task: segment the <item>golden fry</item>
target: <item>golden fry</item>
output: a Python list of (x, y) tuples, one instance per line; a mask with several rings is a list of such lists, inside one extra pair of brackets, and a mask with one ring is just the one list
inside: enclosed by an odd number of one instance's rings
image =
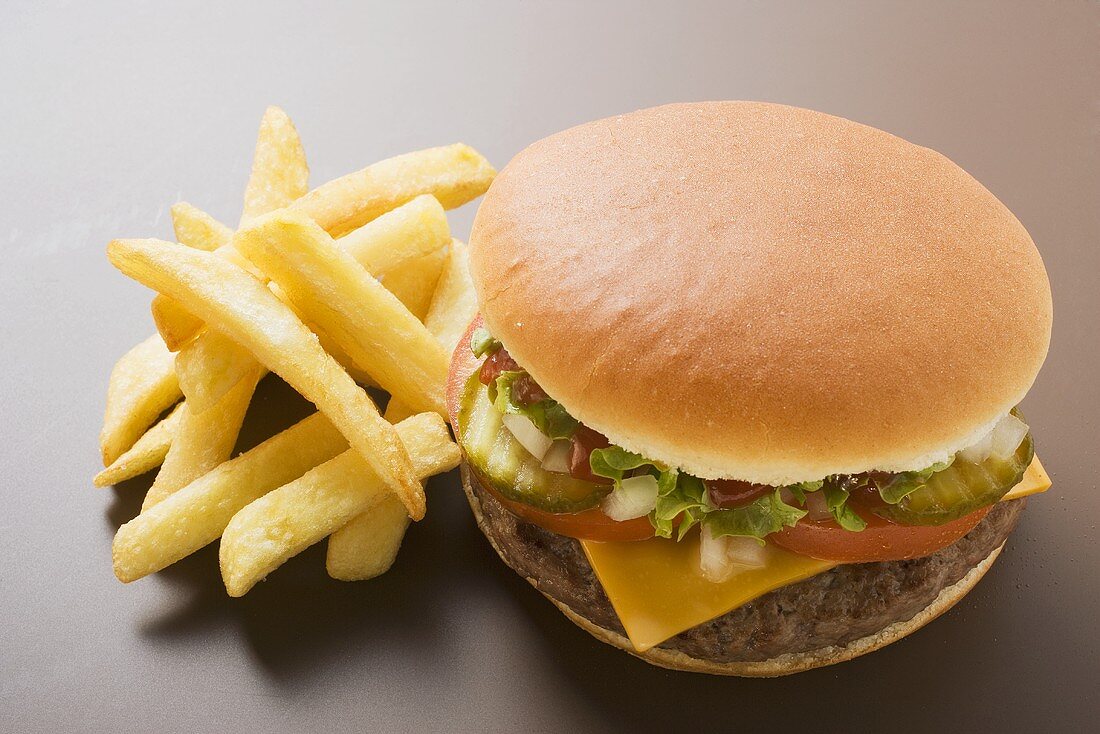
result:
[(489, 162), (475, 150), (464, 144), (427, 149), (390, 158), (329, 182), (313, 190), (293, 204), (292, 208), (307, 215), (333, 236), (338, 237), (422, 194), (431, 194), (447, 209), (455, 208), (476, 198), (487, 190), (496, 174)]
[(93, 479), (93, 484), (98, 487), (107, 487), (141, 475), (159, 466), (163, 461), (176, 434), (182, 413), (182, 402), (166, 417), (147, 430), (133, 445)]
[[(247, 350), (214, 329), (208, 329), (181, 347), (176, 367), (188, 406), (177, 436), (143, 505), (147, 509), (231, 456), (256, 385), (266, 371)], [(308, 189), (308, 171), (302, 146), (292, 122), (281, 109), (269, 106), (261, 122), (249, 181), (246, 192), (242, 221), (287, 205)], [(237, 253), (230, 243), (216, 251), (218, 255), (232, 259)], [(184, 310), (176, 311), (197, 322), (197, 318)]]
[(339, 580), (350, 581), (369, 580), (386, 572), (394, 563), (410, 520), (404, 506), (393, 496), (385, 496), (371, 509), (358, 515), (329, 537), (326, 559), (326, 569), (330, 577)]
[(177, 202), (170, 210), (176, 240), (181, 244), (207, 251), (212, 251), (227, 244), (232, 236), (233, 230), (200, 209), (186, 202)]
[(385, 278), (383, 284), (408, 310), (417, 320), (423, 322), (426, 316), (437, 284), (447, 259), (447, 248), (441, 248), (435, 252), (420, 257), (394, 269)]
[(154, 323), (161, 337), (169, 350), (173, 352), (178, 352), (195, 338), (205, 326), (202, 320), (194, 316), (173, 299), (159, 294), (153, 298), (151, 305), (151, 311)]
[(174, 368), (174, 358), (158, 335), (154, 334), (133, 348), (120, 359), (112, 371), (109, 380), (104, 421), (100, 436), (100, 444), (104, 466), (109, 466), (134, 444), (164, 411), (180, 400), (182, 395)]
[(108, 257), (120, 271), (157, 291), (179, 300), (186, 308), (251, 352), (258, 360), (281, 377), (328, 416), (360, 454), (398, 494), (415, 520), (424, 517), (424, 494), (412, 471), (408, 456), (391, 425), (385, 422), (368, 396), (322, 348), (313, 333), (270, 290), (252, 276), (218, 256), (159, 240), (114, 240), (108, 245)]
[[(288, 205), (308, 191), (308, 169), (303, 146), (291, 119), (281, 108), (271, 106), (266, 109), (259, 128), (250, 177), (245, 192), (242, 222)], [(209, 251), (214, 251), (248, 269), (248, 262), (238, 256), (232, 244), (232, 230), (190, 204), (180, 203), (171, 208), (178, 242)], [(203, 322), (164, 295), (157, 295), (152, 304), (154, 323), (171, 351), (178, 351), (192, 340), (203, 327)]]
[[(445, 212), (437, 200), (429, 195), (422, 195), (372, 221), (338, 240), (341, 245), (373, 275), (385, 284), (390, 274), (411, 267), (426, 257), (445, 250), (451, 239)], [(153, 302), (154, 322), (171, 350), (177, 351), (194, 338), (203, 325), (202, 321), (162, 295), (158, 295)], [(253, 270), (252, 264), (240, 255), (231, 241), (230, 246), (219, 249), (218, 254), (229, 258), (249, 270)], [(410, 292), (409, 296), (423, 297), (419, 292)]]
[(384, 416), (387, 421), (395, 424), (417, 413), (396, 398), (391, 397), (384, 412)]
[[(333, 533), (329, 540), (326, 564), (331, 577), (343, 580), (365, 580), (384, 573), (393, 561), (409, 521), (390, 507), (393, 503), (388, 500), (376, 508), (353, 519), (344, 527)], [(437, 286), (425, 323), (426, 327), (443, 345), (449, 356), (477, 312), (477, 302), (469, 272), (466, 245), (455, 239), (450, 252), (446, 266)], [(397, 399), (391, 399), (383, 416), (390, 422), (396, 423), (411, 415), (412, 411)]]
[(429, 195), (421, 195), (337, 239), (341, 247), (373, 275), (381, 279), (410, 261), (446, 248), (451, 240), (450, 230), (444, 209), (435, 198)]
[[(387, 496), (385, 485), (357, 452), (346, 451), (291, 482), (263, 496), (239, 511), (224, 530), (220, 550), (221, 569), (228, 593), (232, 596), (240, 596), (289, 558), (327, 536)], [(460, 458), (459, 448), (451, 440), (446, 425), (438, 415), (425, 412), (404, 421), (395, 428), (411, 459), (416, 476), (421, 479), (456, 466)]]
[(427, 328), (443, 346), (449, 357), (478, 311), (477, 299), (469, 269), (467, 246), (462, 242), (454, 239), (447, 262), (441, 275), (424, 323)]
[(176, 368), (187, 403), (194, 412), (202, 412), (213, 406), (243, 379), (262, 377), (266, 372), (250, 353), (217, 330), (207, 330), (176, 355)]
[(443, 394), (448, 365), (447, 355), (423, 325), (389, 292), (317, 225), (305, 216), (288, 212), (277, 212), (238, 232), (237, 247), (283, 290), (295, 307), (343, 349), (357, 365), (377, 380), (382, 387), (416, 409), (445, 413)]
[(254, 154), (251, 174), (245, 191), (243, 212), (241, 220), (242, 224), (255, 217), (287, 206), (307, 193), (309, 172), (304, 150), (296, 129), (290, 118), (281, 108), (270, 106), (266, 110), (261, 122)]
[(112, 546), (115, 574), (122, 582), (129, 582), (160, 570), (192, 553), (218, 538), (238, 511), (262, 495), (299, 477), (307, 471), (347, 450), (347, 441), (323, 415), (316, 413), (243, 454), (216, 467), (119, 528)]
[(243, 379), (212, 406), (200, 412), (195, 410), (189, 401), (185, 401), (178, 429), (162, 465), (142, 504), (143, 512), (174, 492), (228, 459), (231, 455), (256, 384), (262, 374), (257, 368), (250, 376)]

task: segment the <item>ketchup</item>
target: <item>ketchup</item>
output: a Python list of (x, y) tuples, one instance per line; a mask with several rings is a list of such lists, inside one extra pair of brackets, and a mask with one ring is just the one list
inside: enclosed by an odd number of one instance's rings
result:
[[(482, 384), (491, 385), (502, 373), (512, 371), (523, 371), (520, 367), (505, 349), (501, 347), (484, 361), (479, 373), (479, 380)], [(512, 397), (520, 405), (527, 406), (548, 399), (548, 396), (529, 374), (525, 373), (512, 383)]]
[(545, 400), (549, 397), (535, 381), (527, 373), (515, 380), (512, 384), (512, 396), (518, 404), (525, 406), (530, 405)]
[(479, 379), (482, 384), (488, 385), (492, 384), (501, 373), (509, 371), (518, 371), (522, 369), (502, 346), (487, 358), (481, 367), (479, 374)]
[(878, 516), (874, 511), (886, 507), (887, 503), (883, 500), (875, 482), (876, 477), (885, 480), (889, 478), (889, 474), (870, 473), (865, 475), (857, 475), (853, 477), (854, 488), (849, 488), (850, 496), (849, 503), (865, 521)]
[(749, 504), (760, 497), (770, 494), (775, 488), (767, 485), (757, 484), (735, 480), (706, 480), (705, 482), (711, 502), (716, 506), (725, 509), (735, 508)]
[(601, 434), (583, 425), (579, 425), (571, 438), (570, 469), (570, 475), (574, 478), (599, 484), (611, 484), (612, 482), (609, 478), (598, 476), (591, 472), (590, 457), (593, 450), (610, 446), (608, 439)]

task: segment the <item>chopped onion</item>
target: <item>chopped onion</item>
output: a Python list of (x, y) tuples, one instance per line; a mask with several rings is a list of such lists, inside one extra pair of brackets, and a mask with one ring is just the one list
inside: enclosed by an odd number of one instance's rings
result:
[(732, 563), (737, 566), (748, 568), (760, 568), (766, 565), (766, 553), (765, 546), (753, 538), (738, 536), (725, 536), (728, 544), (727, 553)]
[(602, 504), (602, 510), (611, 520), (622, 521), (638, 518), (646, 515), (654, 509), (658, 493), (658, 483), (656, 478), (649, 474), (623, 479), (619, 486), (606, 497)]
[(998, 421), (991, 434), (991, 455), (1000, 460), (1005, 460), (1013, 455), (1024, 439), (1029, 429), (1027, 425), (1014, 415), (1008, 414)]
[(727, 551), (727, 544), (728, 536), (715, 538), (707, 527), (703, 527), (701, 531), (700, 554), (700, 569), (704, 577), (709, 581), (717, 583), (727, 580), (736, 569), (730, 560)]
[(991, 430), (980, 440), (971, 446), (964, 449), (958, 453), (959, 457), (968, 463), (977, 464), (984, 462), (990, 455), (992, 448), (992, 438), (993, 434)]
[(737, 570), (747, 568), (759, 568), (764, 566), (766, 562), (765, 547), (752, 538), (737, 536), (724, 536), (715, 538), (707, 527), (703, 527), (701, 531), (700, 556), (700, 568), (704, 577), (711, 582), (719, 583), (729, 579)]
[(556, 440), (546, 453), (542, 460), (543, 469), (552, 472), (567, 474), (571, 471), (571, 442), (567, 440)]
[(504, 414), (503, 423), (516, 439), (532, 456), (541, 461), (550, 447), (553, 441), (539, 430), (532, 421), (524, 416), (516, 414)]
[(976, 464), (981, 463), (992, 457), (1002, 460), (1009, 458), (1017, 449), (1029, 430), (1027, 425), (1013, 414), (1005, 414), (981, 440), (959, 452), (958, 456), (965, 461)]
[(832, 515), (828, 507), (823, 491), (806, 492), (806, 501), (807, 519), (816, 522), (831, 519)]

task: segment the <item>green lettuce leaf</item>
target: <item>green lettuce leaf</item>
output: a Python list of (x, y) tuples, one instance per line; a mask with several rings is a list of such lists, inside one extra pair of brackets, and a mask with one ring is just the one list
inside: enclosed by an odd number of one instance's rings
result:
[(830, 481), (825, 483), (822, 488), (827, 506), (835, 520), (843, 529), (854, 532), (858, 532), (864, 530), (868, 524), (850, 507), (846, 505), (851, 493), (838, 483)]
[(486, 328), (482, 327), (477, 327), (472, 334), (470, 343), (474, 356), (479, 357), (496, 352), (502, 346), (500, 341), (494, 338)]
[(601, 449), (596, 449), (591, 452), (589, 462), (592, 471), (595, 475), (612, 479), (617, 485), (624, 477), (626, 472), (635, 469), (651, 464), (652, 462), (637, 454), (625, 450), (620, 447), (614, 445)]
[(532, 421), (541, 432), (553, 439), (563, 439), (571, 437), (579, 424), (558, 402), (547, 399), (528, 405), (523, 405), (516, 401), (513, 394), (513, 387), (516, 380), (527, 375), (525, 371), (507, 371), (501, 373), (490, 387), (489, 396), (497, 410), (504, 414), (512, 414), (523, 415)]
[(810, 482), (804, 482), (792, 485), (786, 487), (793, 495), (800, 505), (804, 506), (806, 502), (806, 494), (820, 490), (825, 483), (822, 481), (814, 481)]
[[(682, 539), (691, 528), (697, 524), (714, 508), (710, 503), (704, 482), (696, 477), (680, 473), (675, 469), (669, 469), (660, 473), (658, 477), (658, 496), (655, 508), (649, 517), (658, 537), (671, 538), (675, 527), (678, 540)], [(673, 526), (677, 516), (681, 518), (678, 527)]]
[(787, 504), (781, 499), (780, 488), (776, 488), (774, 492), (759, 498), (748, 505), (730, 509), (720, 509), (709, 512), (702, 519), (703, 525), (708, 528), (714, 537), (729, 536), (741, 536), (755, 538), (762, 544), (766, 536), (779, 530), (786, 526), (793, 526), (808, 513), (804, 510)]

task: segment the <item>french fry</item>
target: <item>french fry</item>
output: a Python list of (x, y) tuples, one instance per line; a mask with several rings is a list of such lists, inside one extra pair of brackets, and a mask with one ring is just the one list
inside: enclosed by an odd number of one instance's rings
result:
[[(391, 274), (413, 266), (425, 257), (446, 250), (451, 239), (444, 209), (435, 198), (429, 195), (422, 195), (372, 221), (338, 240), (341, 245), (373, 275), (385, 284)], [(158, 296), (153, 303), (154, 322), (171, 350), (176, 351), (195, 337), (204, 323), (163, 296)], [(253, 269), (252, 264), (240, 255), (234, 246), (218, 250), (219, 254), (232, 258), (247, 269)], [(340, 360), (347, 367), (348, 363)]]
[[(142, 506), (143, 513), (168, 496), (228, 459), (232, 452), (256, 385), (265, 372), (249, 355), (252, 372), (242, 379), (211, 406), (200, 412), (186, 400), (179, 426), (160, 471), (145, 497)], [(181, 372), (181, 385), (185, 378)]]
[(243, 454), (216, 467), (119, 528), (112, 547), (115, 574), (123, 582), (130, 582), (160, 570), (200, 549), (220, 536), (234, 515), (245, 506), (273, 489), (285, 485), (315, 467), (347, 450), (348, 444), (328, 419), (319, 413), (315, 413)]
[(269, 105), (261, 121), (254, 154), (251, 174), (246, 188), (241, 224), (255, 217), (287, 206), (307, 193), (309, 172), (304, 150), (297, 131), (290, 118), (281, 108)]
[(338, 243), (373, 275), (419, 319), (423, 320), (447, 255), (450, 236), (444, 209), (432, 195), (422, 195), (337, 239)]
[(232, 229), (200, 209), (186, 202), (179, 202), (171, 207), (170, 211), (176, 240), (180, 243), (206, 251), (212, 251), (227, 244), (233, 233)]
[(373, 508), (358, 515), (329, 537), (326, 559), (326, 569), (330, 577), (338, 580), (353, 581), (369, 580), (387, 572), (395, 560), (410, 520), (404, 506), (392, 496), (382, 498)]
[[(301, 141), (291, 119), (281, 108), (269, 106), (261, 120), (249, 180), (246, 188), (241, 222), (286, 206), (307, 192), (309, 171)], [(237, 254), (232, 244), (232, 230), (188, 204), (177, 204), (172, 211), (177, 240), (184, 244), (191, 244), (191, 233), (195, 233), (194, 240), (203, 243), (200, 249), (218, 252), (248, 270), (249, 264)], [(152, 304), (153, 318), (159, 332), (171, 351), (178, 351), (190, 342), (204, 326), (202, 321), (163, 295), (157, 295)], [(221, 240), (217, 247), (208, 247), (215, 239)], [(186, 230), (181, 233), (180, 223)]]
[[(477, 302), (469, 272), (466, 245), (456, 239), (449, 250), (444, 268), (439, 278), (427, 313), (424, 319), (425, 327), (443, 346), (448, 358), (470, 322), (477, 313)], [(414, 414), (414, 410), (396, 398), (391, 398), (384, 414), (387, 421), (396, 423)]]
[(113, 240), (108, 246), (108, 258), (120, 271), (152, 289), (179, 300), (184, 307), (251, 352), (259, 362), (276, 373), (328, 416), (365, 460), (401, 498), (414, 521), (423, 517), (425, 506), (423, 491), (413, 474), (409, 458), (392, 426), (383, 420), (370, 398), (321, 347), (315, 335), (264, 285), (244, 271), (216, 255), (158, 240)]
[[(108, 394), (108, 414), (101, 437), (105, 466), (118, 460), (123, 451), (129, 449), (157, 415), (183, 396), (176, 385), (173, 366), (154, 336), (139, 345), (120, 361), (117, 370), (129, 357), (130, 367), (123, 371), (141, 375), (142, 385), (132, 384), (116, 395), (140, 407), (131, 417), (131, 423), (122, 420), (132, 408), (114, 401), (117, 409), (112, 411), (111, 388)], [(202, 250), (211, 251), (226, 244), (233, 231), (203, 211), (184, 201), (170, 207), (173, 225), (178, 242)], [(180, 343), (173, 332), (161, 337), (169, 351), (177, 351)], [(157, 320), (157, 299), (154, 299), (154, 320), (160, 330), (160, 324)], [(184, 311), (177, 318), (193, 318)], [(119, 380), (125, 375), (120, 371)], [(134, 362), (140, 358), (142, 363)]]
[[(326, 566), (331, 577), (340, 580), (366, 580), (385, 572), (393, 562), (409, 522), (403, 507), (388, 499), (369, 512), (360, 515), (332, 534), (327, 547)], [(437, 286), (425, 323), (426, 327), (443, 345), (448, 354), (452, 353), (478, 309), (476, 297), (469, 271), (466, 245), (455, 239), (450, 251), (447, 264)], [(391, 398), (384, 415), (389, 422), (396, 423), (411, 415), (411, 410), (398, 400)]]
[(391, 397), (384, 412), (384, 416), (387, 421), (395, 424), (417, 413), (410, 408), (410, 407), (395, 398)]
[[(183, 305), (163, 294), (158, 294), (152, 299), (151, 312), (155, 326), (170, 351), (177, 352), (196, 338), (205, 326), (203, 320), (189, 312)], [(237, 252), (231, 240), (212, 252), (232, 262), (248, 272), (256, 274), (251, 263)]]
[(453, 353), (459, 341), (478, 311), (477, 297), (469, 269), (467, 245), (457, 239), (452, 242), (447, 262), (441, 275), (425, 320), (425, 327), (440, 341), (449, 356)]
[[(441, 253), (445, 253), (451, 238), (445, 211), (433, 196), (422, 195), (372, 221), (337, 240), (338, 244), (350, 254), (408, 307), (413, 310), (403, 296), (419, 294), (411, 287), (406, 294), (397, 293), (390, 288), (393, 273), (408, 269), (413, 271), (429, 256), (437, 257)], [(297, 315), (317, 333), (323, 347), (361, 384), (377, 387), (376, 381), (359, 368), (344, 351), (315, 324), (311, 323), (305, 315), (297, 311)], [(269, 286), (286, 303), (295, 309), (278, 285), (273, 283)]]
[[(230, 457), (257, 383), (266, 371), (248, 351), (214, 329), (207, 329), (182, 347), (176, 367), (181, 387), (188, 404), (177, 435), (160, 471), (143, 504), (143, 511)], [(289, 117), (278, 107), (268, 107), (259, 129), (249, 181), (246, 189), (242, 222), (274, 209), (286, 206), (308, 190), (308, 169), (300, 139)], [(237, 253), (231, 243), (215, 251), (222, 257), (233, 258)]]
[(132, 447), (121, 455), (108, 467), (95, 476), (92, 483), (97, 487), (107, 487), (141, 475), (159, 466), (167, 454), (178, 427), (182, 413), (182, 402), (170, 414), (150, 428), (136, 441)]
[(238, 233), (237, 247), (283, 290), (298, 310), (319, 327), (386, 390), (414, 408), (445, 414), (443, 393), (448, 367), (447, 354), (416, 317), (317, 225), (303, 215), (284, 210), (262, 218)]
[(151, 305), (151, 313), (158, 332), (169, 350), (173, 352), (178, 352), (195, 338), (205, 326), (204, 322), (190, 313), (176, 301), (159, 294), (153, 298)]
[(109, 466), (134, 444), (164, 411), (180, 400), (182, 394), (174, 369), (174, 358), (158, 335), (154, 334), (127, 352), (114, 367), (109, 379), (104, 423), (100, 436), (100, 445), (104, 466)]
[(484, 157), (471, 147), (461, 143), (409, 153), (387, 159), (322, 185), (307, 194), (293, 204), (292, 208), (307, 215), (333, 236), (338, 237), (422, 194), (431, 194), (447, 209), (456, 208), (484, 194), (497, 173)]
[[(224, 530), (219, 554), (223, 578), (230, 596), (241, 596), (286, 560), (327, 536), (356, 516), (370, 509), (387, 495), (386, 486), (358, 452), (346, 451), (280, 488), (266, 494), (239, 511)], [(459, 449), (451, 440), (445, 424), (438, 415), (425, 412), (404, 421), (395, 428), (410, 456), (416, 476), (421, 479), (457, 466), (460, 456)]]
[(337, 239), (340, 246), (377, 278), (384, 280), (390, 273), (419, 258), (445, 249), (452, 240), (444, 208), (432, 195), (421, 195)]
[[(447, 252), (450, 236), (445, 213), (441, 205), (432, 196), (422, 196), (369, 223), (337, 241), (385, 285), (390, 282), (390, 275), (395, 272), (406, 272), (405, 281), (411, 284), (417, 267), (429, 256), (438, 257)], [(338, 344), (291, 303), (277, 283), (269, 283), (271, 290), (294, 310), (296, 315), (317, 334), (325, 351), (334, 357), (361, 384), (377, 386), (377, 382), (354, 362)], [(201, 409), (221, 397), (221, 393), (237, 381), (227, 374), (225, 379), (212, 385), (210, 394), (190, 398)], [(173, 300), (159, 297), (154, 300), (154, 309), (161, 300), (180, 309), (185, 318), (194, 318)], [(410, 285), (406, 294), (422, 291), (423, 286)], [(248, 372), (247, 365), (239, 365), (239, 378)], [(194, 350), (180, 351), (179, 359)], [(194, 319), (202, 327), (202, 319)], [(194, 338), (193, 332), (184, 338)]]
[(249, 352), (218, 331), (209, 330), (176, 356), (176, 368), (187, 403), (194, 412), (202, 412), (213, 406), (242, 380), (266, 373)]
[(398, 298), (418, 321), (424, 322), (434, 291), (447, 259), (447, 248), (441, 248), (435, 252), (422, 256), (399, 267), (387, 274), (383, 283), (384, 287)]

